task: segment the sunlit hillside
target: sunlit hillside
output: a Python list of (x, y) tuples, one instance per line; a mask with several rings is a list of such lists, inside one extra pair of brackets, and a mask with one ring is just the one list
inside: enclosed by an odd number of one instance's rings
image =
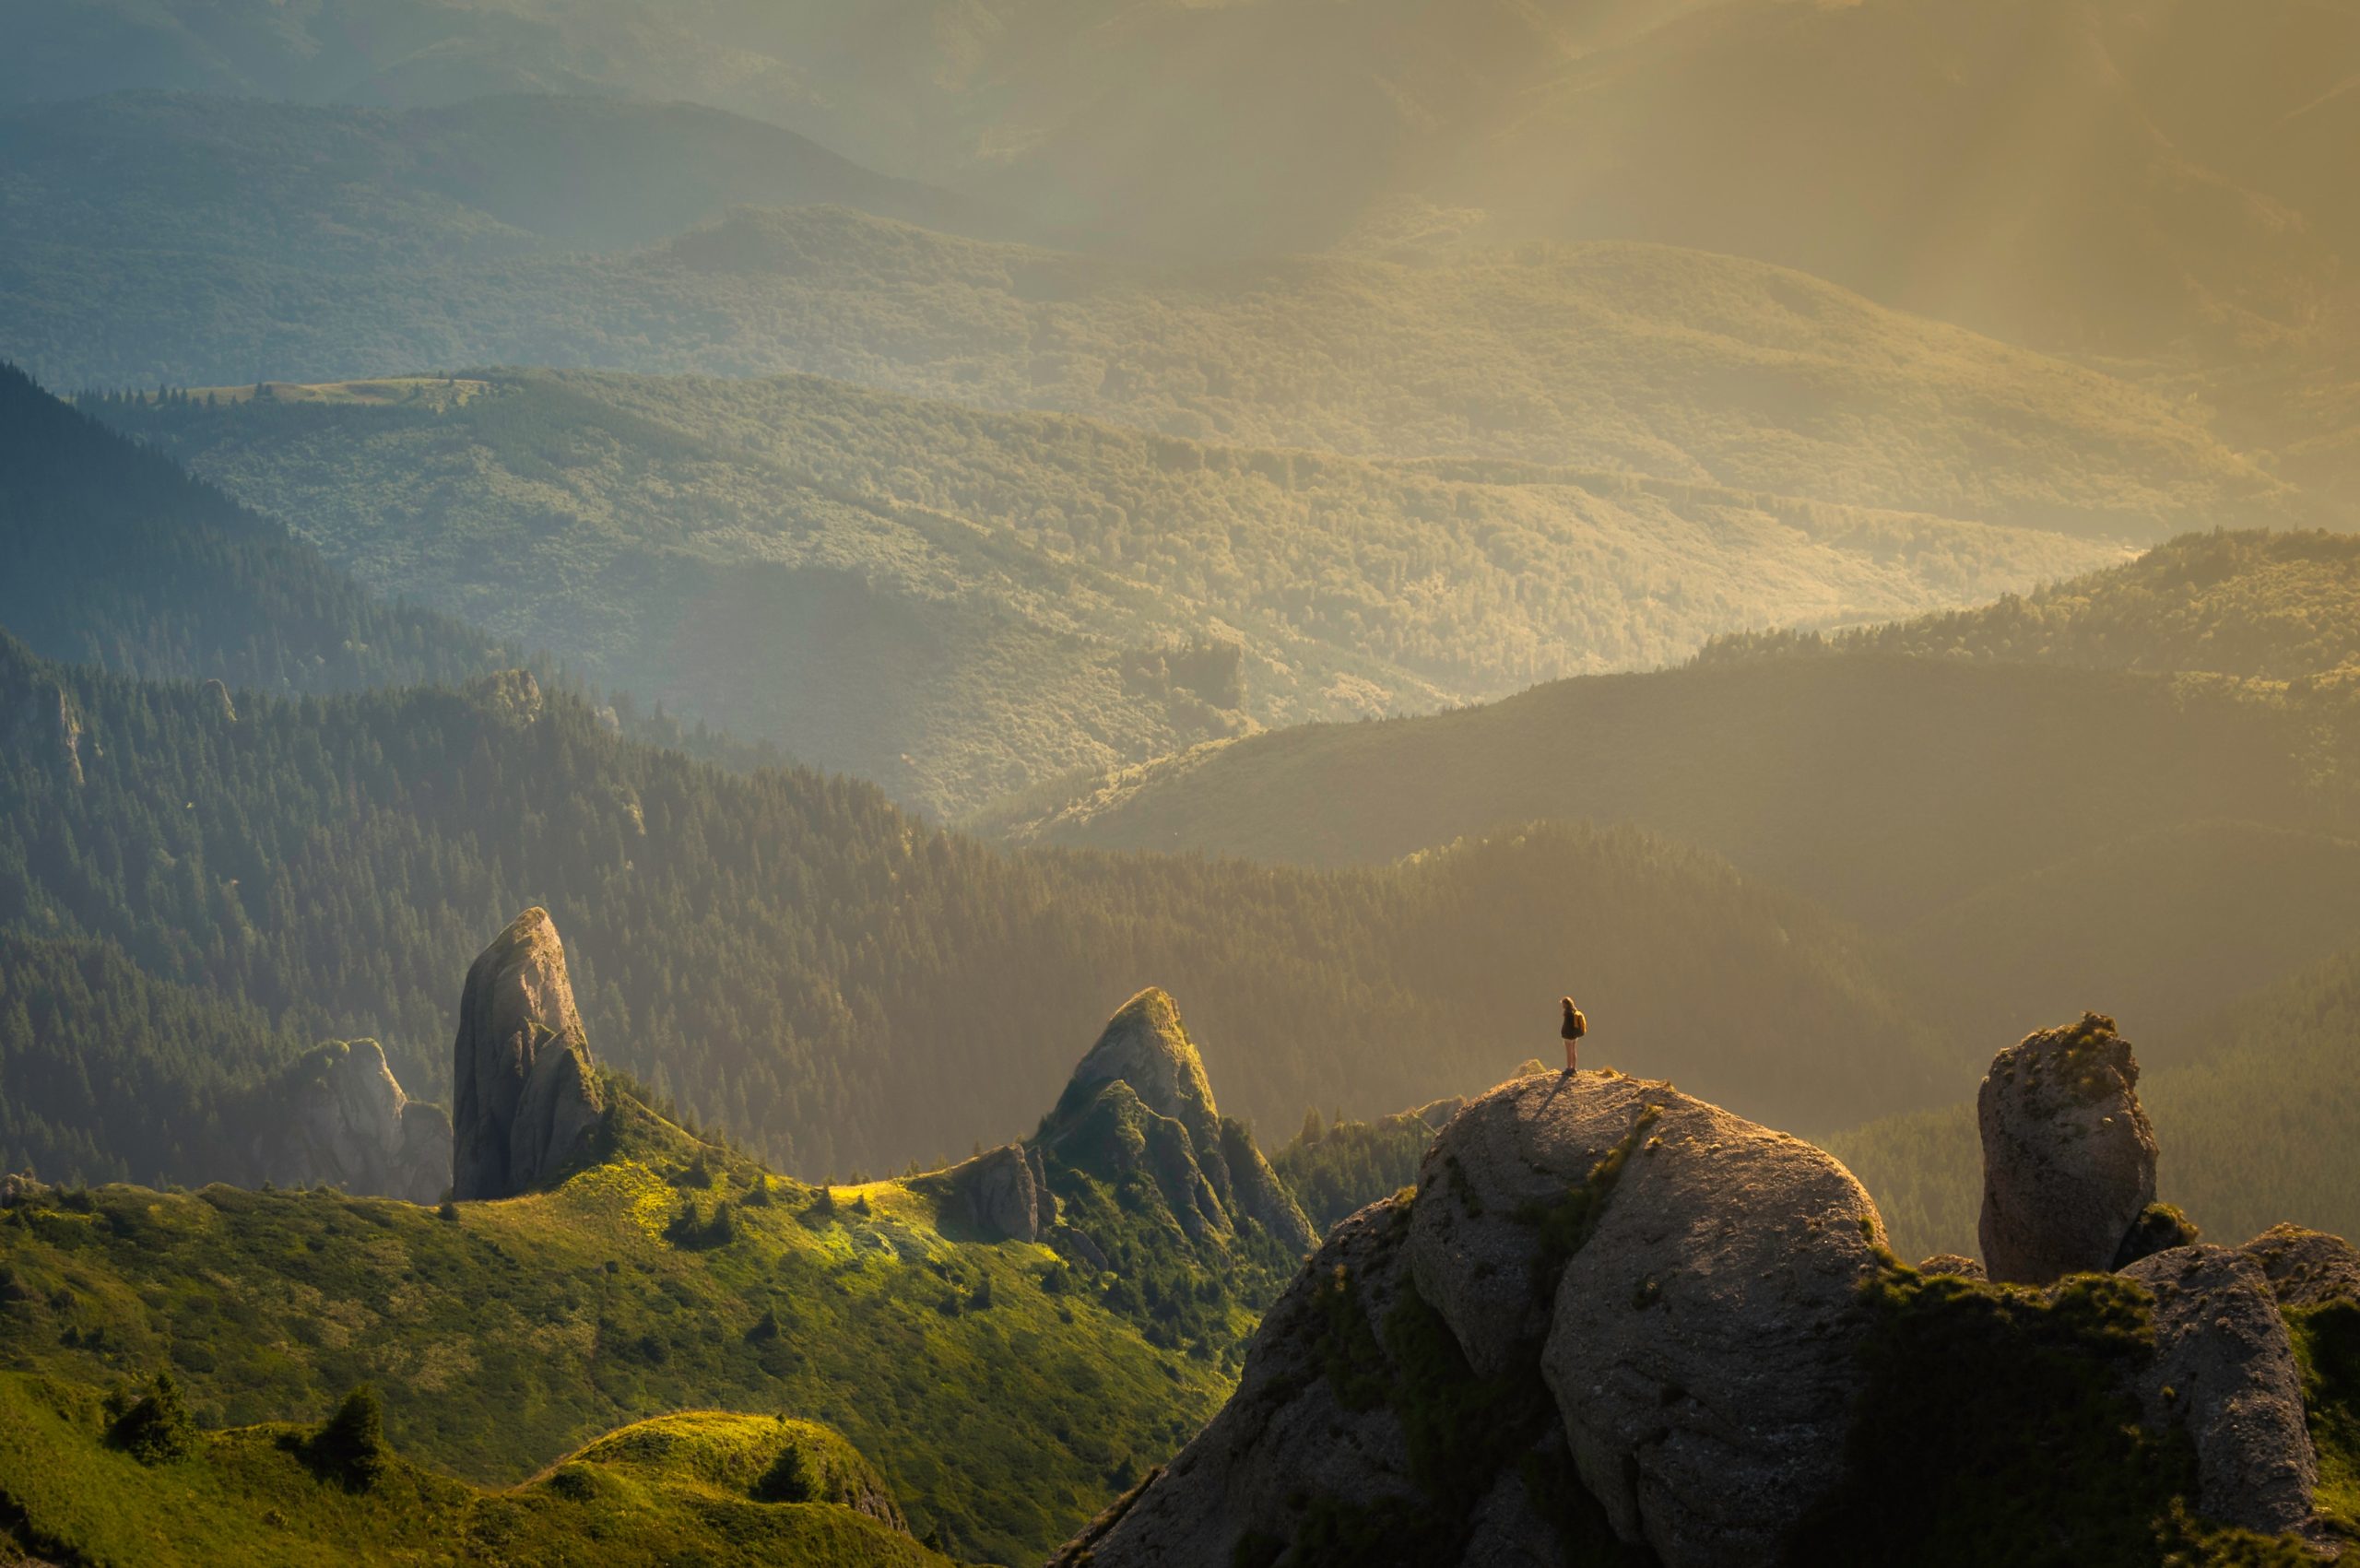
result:
[(807, 378), (749, 382), (539, 372), (479, 376), (480, 395), (414, 382), (405, 398), (221, 394), (90, 407), (301, 534), (369, 587), (475, 621), (597, 682), (883, 784), (901, 799), (944, 815), (1056, 778), (1275, 724), (1433, 709), (1571, 672), (1658, 665), (1735, 626), (1858, 621), (2031, 586), (2116, 554), (2111, 547), (2042, 533), (1582, 471), (1366, 462), (1295, 450), (1221, 446), (1053, 416), (992, 416)]

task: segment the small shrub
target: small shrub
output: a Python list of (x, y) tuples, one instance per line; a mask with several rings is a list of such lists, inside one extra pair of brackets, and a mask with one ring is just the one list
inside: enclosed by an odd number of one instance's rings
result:
[(135, 1401), (120, 1391), (110, 1397), (105, 1408), (110, 1420), (108, 1442), (149, 1467), (183, 1457), (195, 1449), (195, 1431), (177, 1385), (168, 1372), (159, 1371), (147, 1393)]
[(391, 1451), (384, 1437), (382, 1402), (372, 1385), (362, 1384), (350, 1392), (334, 1415), (304, 1445), (304, 1458), (318, 1476), (339, 1482), (348, 1491), (367, 1491), (376, 1485), (390, 1465)]

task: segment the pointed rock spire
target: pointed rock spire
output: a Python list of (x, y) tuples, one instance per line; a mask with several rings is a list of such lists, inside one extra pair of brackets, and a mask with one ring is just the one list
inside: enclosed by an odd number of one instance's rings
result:
[(1076, 1087), (1103, 1080), (1125, 1081), (1149, 1109), (1185, 1125), (1194, 1136), (1218, 1138), (1219, 1115), (1200, 1055), (1186, 1032), (1172, 996), (1157, 986), (1139, 992), (1111, 1017), (1098, 1041), (1071, 1074), (1070, 1085)]
[(561, 942), (548, 912), (536, 906), (521, 914), (473, 962), (463, 990), (454, 1060), (454, 1197), (462, 1199), (505, 1197), (546, 1186), (583, 1150), (604, 1111), (584, 1029), (574, 1003)]

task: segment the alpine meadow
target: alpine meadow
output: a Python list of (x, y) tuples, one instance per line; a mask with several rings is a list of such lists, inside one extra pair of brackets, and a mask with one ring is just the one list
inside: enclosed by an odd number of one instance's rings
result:
[(2352, 0), (41, 0), (0, 25), (0, 1568), (2293, 1568), (2360, 1560), (2360, 5)]

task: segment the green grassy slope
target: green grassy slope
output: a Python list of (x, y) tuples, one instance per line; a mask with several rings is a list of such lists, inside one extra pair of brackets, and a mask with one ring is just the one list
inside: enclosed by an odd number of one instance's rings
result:
[(761, 1501), (757, 1485), (782, 1456), (828, 1453), (832, 1433), (766, 1415), (703, 1414), (661, 1418), (608, 1435), (536, 1480), (506, 1491), (470, 1485), (396, 1457), (374, 1484), (356, 1493), (305, 1464), (302, 1427), (280, 1424), (205, 1432), (184, 1456), (148, 1466), (103, 1442), (109, 1420), (96, 1389), (13, 1372), (0, 1379), (0, 1491), (20, 1542), (73, 1563), (215, 1564), (238, 1561), (326, 1566), (364, 1561), (442, 1563), (490, 1561), (533, 1568), (595, 1561), (621, 1567), (681, 1562), (785, 1568), (918, 1568), (949, 1561), (841, 1503)]
[[(1245, 1117), (1286, 1126), (1313, 1101), (1368, 1114), (1486, 1082), (1546, 1042), (1561, 973), (1597, 989), (1606, 1010), (1688, 1080), (1815, 1127), (1928, 1102), (1941, 1033), (1861, 934), (1705, 856), (1633, 834), (1551, 830), (1469, 844), (1397, 868), (1322, 875), (1183, 858), (1000, 853), (914, 822), (870, 787), (801, 771), (738, 776), (612, 736), (584, 703), (509, 684), (297, 703), (241, 694), (234, 724), (195, 686), (146, 684), (39, 663), (0, 639), (0, 714), (39, 691), (81, 725), (79, 784), (55, 735), (35, 725), (0, 752), (0, 927), (112, 943), (154, 979), (254, 1009), (287, 1036), (381, 1039), (404, 1086), (429, 1101), (445, 1092), (454, 974), (517, 907), (545, 904), (569, 937), (584, 1016), (616, 1059), (789, 1168), (812, 1175), (895, 1168), (1028, 1128), (1062, 1081), (1068, 1049), (1127, 994), (1152, 982), (1191, 999), (1210, 1059)], [(201, 1095), (176, 1091), (169, 1030), (125, 1039), (57, 1035), (155, 1091), (187, 1130), (99, 1150), (134, 1176), (204, 1181)], [(110, 1140), (105, 1090), (41, 1069), (41, 1049), (13, 1059), (19, 1116)], [(50, 1008), (37, 990), (0, 1037), (37, 1041)], [(1798, 1040), (1814, 1041), (1826, 1075), (1798, 1078), (1785, 1057)], [(1749, 1025), (1763, 998), (1776, 998), (1772, 1026)]]
[[(1210, 446), (1050, 416), (993, 416), (805, 378), (753, 383), (538, 372), (471, 378), (464, 401), (419, 382), (415, 402), (351, 395), (100, 407), (297, 530), (378, 592), (410, 595), (560, 655), (584, 674), (884, 784), (899, 797), (945, 813), (1080, 769), (1131, 760), (1254, 725), (1426, 707), (1499, 693), (1552, 674), (1661, 662), (1736, 624), (1883, 616), (2023, 585), (2106, 555), (2057, 537), (1569, 473), (1390, 467), (1305, 453)], [(1207, 640), (1243, 650), (1239, 668), (1188, 669), (1163, 650)]]
[[(833, 1425), (875, 1459), (914, 1519), (965, 1554), (1011, 1562), (1037, 1556), (1197, 1428), (1227, 1389), (1220, 1355), (1155, 1350), (1136, 1322), (1100, 1305), (1100, 1286), (1041, 1246), (946, 1240), (933, 1201), (900, 1182), (839, 1189), (818, 1209), (814, 1191), (655, 1128), (552, 1193), (454, 1212), (317, 1193), (41, 1188), (0, 1222), (0, 1260), (9, 1282), (0, 1315), (0, 1359), (8, 1368), (99, 1386), (169, 1366), (205, 1425), (313, 1418), (362, 1380), (384, 1388), (387, 1435), (398, 1453), (482, 1484), (513, 1485), (618, 1423), (701, 1404), (768, 1418), (783, 1410)], [(555, 1506), (548, 1477), (500, 1515)], [(600, 1467), (630, 1459), (608, 1439), (578, 1459)], [(733, 1218), (718, 1240), (713, 1216), (725, 1203)], [(674, 1222), (691, 1208), (701, 1221), (687, 1236)]]

